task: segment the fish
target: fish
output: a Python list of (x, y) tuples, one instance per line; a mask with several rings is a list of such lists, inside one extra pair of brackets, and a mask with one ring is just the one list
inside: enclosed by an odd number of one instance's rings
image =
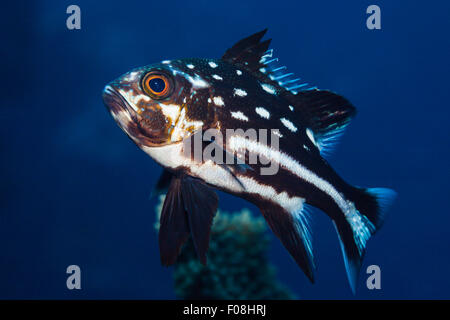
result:
[[(271, 39), (263, 40), (267, 28), (235, 43), (219, 59), (191, 58), (169, 60), (133, 69), (107, 84), (103, 91), (103, 101), (117, 124), (137, 146), (164, 168), (153, 194), (166, 194), (160, 217), (159, 244), (161, 264), (165, 266), (174, 265), (184, 243), (191, 237), (198, 259), (206, 265), (211, 226), (218, 206), (217, 190), (239, 197), (256, 205), (272, 230), (310, 281), (314, 283), (316, 264), (314, 259), (310, 221), (319, 209), (332, 220), (337, 233), (351, 290), (355, 292), (359, 274), (368, 241), (382, 226), (388, 209), (396, 196), (395, 191), (387, 188), (364, 188), (351, 185), (338, 175), (328, 162), (328, 156), (356, 113), (355, 107), (345, 98), (329, 90), (319, 89), (297, 77), (282, 66), (270, 47)], [(195, 155), (197, 149), (203, 155), (206, 150), (215, 150), (203, 158)], [(250, 136), (247, 132), (261, 133), (266, 139)], [(205, 135), (212, 130), (218, 135)], [(268, 168), (275, 169), (268, 173), (262, 170)], [(222, 157), (228, 161), (215, 161)]]

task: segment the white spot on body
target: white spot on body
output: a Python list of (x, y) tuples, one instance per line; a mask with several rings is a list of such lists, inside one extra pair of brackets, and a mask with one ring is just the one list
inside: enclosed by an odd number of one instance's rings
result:
[(206, 88), (210, 86), (210, 84), (197, 74), (193, 76), (190, 75), (182, 71), (176, 69), (169, 66), (172, 71), (173, 76), (180, 74), (182, 76), (192, 84), (192, 86), (191, 90)]
[(276, 90), (274, 86), (268, 84), (262, 83), (261, 85), (262, 89), (271, 94), (276, 94)]
[(165, 60), (160, 63), (164, 64), (169, 64), (172, 62), (169, 60)]
[(242, 71), (240, 70), (236, 70), (237, 75), (242, 75)]
[(247, 92), (244, 90), (238, 88), (234, 88), (233, 94), (235, 95), (233, 96), (238, 96), (243, 97), (247, 96)]
[(217, 97), (213, 97), (214, 104), (216, 104), (218, 106), (224, 106), (224, 102), (222, 98), (223, 97), (218, 96)]
[(196, 67), (192, 64), (189, 64), (186, 66), (190, 69), (194, 69)]
[(208, 98), (207, 102), (208, 100), (208, 103), (210, 103), (212, 102), (211, 98)]
[(269, 111), (262, 107), (257, 107), (255, 110), (257, 114), (258, 114), (263, 118), (268, 119), (270, 118), (270, 114)]
[(213, 78), (217, 80), (222, 80), (224, 79), (220, 76), (215, 74), (211, 76), (213, 77)]
[(308, 137), (314, 145), (318, 147), (318, 146), (315, 140), (314, 135), (311, 129), (307, 128), (306, 131), (306, 133)]
[(193, 77), (189, 75), (186, 76), (187, 80), (192, 84), (192, 89), (197, 89), (206, 88), (210, 86), (211, 85), (198, 75), (196, 73), (194, 77)]
[(280, 119), (284, 126), (288, 128), (290, 131), (295, 132), (299, 129), (289, 120), (284, 118), (282, 118)]
[(233, 112), (232, 110), (231, 115), (232, 117), (239, 120), (246, 121), (248, 122), (248, 117), (244, 115), (241, 111)]
[(289, 109), (292, 111), (294, 111), (294, 107), (290, 105), (289, 104)]
[(218, 65), (217, 64), (213, 62), (210, 62), (208, 63), (211, 68), (216, 68)]

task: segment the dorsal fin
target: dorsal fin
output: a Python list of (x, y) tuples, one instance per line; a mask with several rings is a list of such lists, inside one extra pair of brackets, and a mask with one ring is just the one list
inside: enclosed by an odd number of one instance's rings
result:
[(348, 100), (330, 91), (324, 90), (320, 90), (297, 77), (292, 73), (288, 72), (286, 67), (279, 64), (278, 59), (273, 56), (273, 49), (268, 50), (269, 45), (271, 40), (261, 41), (267, 30), (266, 29), (237, 42), (234, 46), (227, 50), (221, 59), (253, 73), (259, 80), (275, 86), (280, 89), (280, 94), (284, 96), (293, 106), (291, 110), (300, 118), (307, 121), (311, 131), (307, 134), (313, 142), (318, 148), (323, 156), (330, 152), (347, 125), (356, 113), (355, 109)]
[(356, 113), (356, 110), (348, 100), (341, 96), (330, 91), (314, 89), (293, 94), (289, 92), (283, 93), (287, 99), (294, 107), (294, 112), (299, 112), (303, 118), (307, 121), (311, 132), (307, 132), (309, 137), (318, 148), (323, 155), (327, 155), (331, 150), (344, 130)]
[(311, 116), (312, 130), (317, 134), (322, 136), (328, 132), (337, 130), (348, 124), (352, 117), (356, 114), (356, 110), (350, 102), (345, 98), (337, 94), (327, 90), (317, 90), (312, 90), (298, 93), (295, 99), (305, 105), (303, 107)]
[(273, 56), (273, 48), (265, 52), (262, 56), (260, 61), (261, 67), (257, 71), (260, 77), (266, 78), (268, 82), (269, 81), (283, 89), (295, 94), (299, 92), (317, 89), (316, 87), (311, 85), (303, 80), (299, 77), (296, 77), (294, 73), (288, 71), (286, 66), (280, 65), (279, 60)]
[(229, 62), (238, 66), (251, 72), (256, 72), (265, 65), (260, 61), (268, 49), (271, 39), (260, 42), (262, 38), (267, 31), (267, 28), (261, 31), (239, 41), (229, 49), (225, 53), (222, 57), (222, 60)]
[(278, 65), (278, 58), (273, 58), (273, 49), (268, 50), (271, 40), (260, 41), (268, 30), (265, 29), (239, 41), (232, 47), (226, 51), (221, 59), (233, 64), (238, 67), (246, 70), (254, 74), (258, 79), (275, 84), (281, 88), (289, 91), (295, 94), (301, 91), (309, 90), (317, 88), (303, 82), (300, 78), (296, 78), (293, 73), (287, 72), (287, 67)]

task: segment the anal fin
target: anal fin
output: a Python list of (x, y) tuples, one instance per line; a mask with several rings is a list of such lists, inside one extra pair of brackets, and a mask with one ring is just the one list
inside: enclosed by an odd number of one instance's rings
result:
[(355, 242), (354, 237), (353, 231), (351, 227), (346, 221), (342, 220), (333, 220), (333, 223), (337, 231), (343, 256), (348, 279), (353, 294), (355, 294), (359, 273), (362, 263), (364, 252), (360, 252)]
[(314, 283), (314, 278), (313, 271), (315, 267), (312, 250), (310, 234), (306, 220), (304, 216), (305, 212), (305, 204), (301, 211), (290, 213), (283, 208), (277, 205), (271, 204), (270, 205), (264, 204), (260, 209), (274, 234), (279, 238), (290, 254), (311, 282)]

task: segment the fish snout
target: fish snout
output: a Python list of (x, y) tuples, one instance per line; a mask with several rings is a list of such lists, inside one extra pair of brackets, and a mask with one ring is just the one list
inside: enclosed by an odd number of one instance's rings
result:
[(116, 89), (111, 85), (109, 84), (105, 86), (105, 87), (102, 94), (102, 98), (104, 103), (107, 108), (111, 113), (115, 114), (126, 109), (126, 102)]

